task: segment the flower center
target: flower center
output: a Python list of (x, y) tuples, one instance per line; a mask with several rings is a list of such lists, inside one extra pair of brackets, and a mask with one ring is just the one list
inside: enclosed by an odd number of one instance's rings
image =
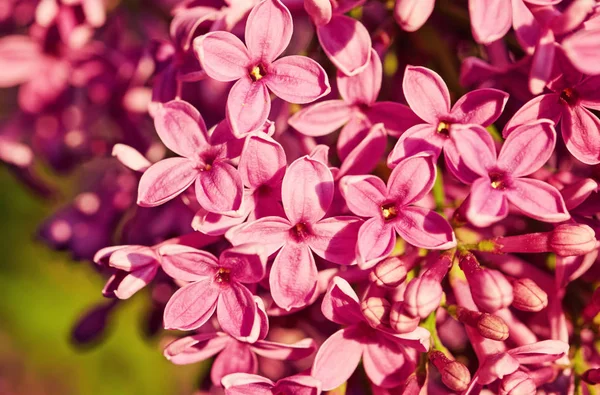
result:
[(560, 99), (565, 103), (571, 106), (577, 104), (578, 99), (578, 95), (576, 91), (572, 88), (567, 88), (562, 91), (560, 95)]
[(231, 282), (230, 281), (230, 270), (225, 268), (219, 268), (214, 278), (216, 283), (222, 284)]
[(261, 64), (259, 64), (255, 66), (250, 70), (249, 74), (251, 78), (254, 82), (258, 81), (263, 78), (266, 74), (266, 72), (264, 68)]
[(490, 184), (493, 189), (502, 190), (506, 189), (508, 185), (508, 180), (506, 176), (507, 175), (501, 172), (495, 171), (489, 173), (490, 180)]
[(450, 122), (446, 121), (440, 121), (437, 128), (437, 132), (445, 136), (447, 136), (449, 135), (449, 131), (451, 124)]
[(382, 215), (385, 220), (390, 220), (396, 218), (396, 217), (398, 213), (397, 208), (396, 208), (394, 203), (386, 203), (388, 204), (383, 204), (381, 207)]
[(295, 226), (290, 229), (290, 232), (294, 238), (298, 241), (300, 241), (306, 238), (309, 234), (309, 229), (306, 224), (302, 223), (297, 223)]

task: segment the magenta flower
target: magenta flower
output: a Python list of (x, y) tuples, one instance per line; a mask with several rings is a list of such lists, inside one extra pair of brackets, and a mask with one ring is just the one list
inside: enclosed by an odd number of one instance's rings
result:
[(247, 47), (233, 34), (221, 31), (209, 33), (195, 39), (193, 45), (197, 55), (205, 71), (210, 77), (220, 81), (237, 81), (229, 93), (226, 108), (227, 119), (234, 133), (238, 137), (261, 127), (267, 119), (270, 109), (269, 90), (282, 99), (294, 103), (309, 103), (330, 92), (329, 82), (325, 72), (319, 64), (310, 58), (302, 56), (289, 56), (276, 60), (289, 44), (293, 29), (293, 22), (289, 10), (278, 0), (264, 0), (253, 8), (247, 20), (245, 36)]
[(324, 217), (332, 202), (334, 191), (334, 182), (330, 169), (320, 161), (305, 156), (293, 162), (289, 167), (283, 179), (282, 188), (282, 202), (286, 217), (270, 216), (232, 228), (226, 234), (226, 238), (234, 245), (252, 242), (264, 244), (267, 254), (272, 254), (279, 250), (272, 267), (269, 281), (272, 297), (277, 305), (287, 310), (305, 306), (317, 290), (317, 269), (312, 252), (325, 259), (338, 264), (349, 265), (355, 261), (355, 253), (353, 249), (362, 220), (352, 216)]
[(271, 394), (283, 394), (306, 395), (318, 395), (322, 392), (320, 382), (311, 376), (301, 375), (297, 375), (284, 378), (274, 382), (264, 377), (252, 374), (240, 373), (234, 373), (223, 378), (222, 383), (225, 389), (225, 395)]
[(510, 135), (517, 126), (542, 118), (550, 119), (556, 123), (560, 122), (562, 136), (566, 146), (573, 156), (582, 162), (590, 165), (600, 163), (600, 120), (590, 110), (600, 110), (600, 76), (584, 78), (577, 72), (569, 70), (549, 86), (553, 92), (536, 97), (521, 107), (506, 126), (503, 132), (504, 137)]
[(460, 159), (453, 138), (461, 129), (475, 125), (489, 126), (500, 116), (508, 99), (507, 93), (494, 89), (480, 89), (469, 92), (460, 98), (454, 106), (450, 107), (450, 96), (447, 86), (438, 74), (424, 67), (406, 66), (403, 82), (403, 91), (410, 107), (425, 123), (417, 124), (406, 131), (400, 138), (388, 158), (388, 166), (393, 167), (401, 160), (419, 152), (430, 151), (434, 153), (436, 160), (443, 148), (447, 165), (452, 172), (456, 174)]
[(413, 205), (427, 195), (433, 186), (436, 176), (433, 156), (421, 154), (410, 157), (400, 162), (392, 172), (386, 186), (382, 180), (375, 176), (347, 176), (342, 179), (342, 192), (350, 209), (353, 213), (362, 217), (370, 217), (361, 227), (358, 235), (357, 252), (360, 264), (369, 267), (390, 254), (396, 242), (396, 233), (412, 245), (429, 249), (449, 249), (456, 245), (455, 236), (449, 223), (442, 216), (431, 210)]
[(409, 128), (421, 121), (407, 106), (393, 102), (376, 102), (382, 83), (382, 65), (378, 54), (372, 49), (371, 57), (366, 69), (351, 77), (347, 76), (340, 72), (337, 73), (337, 85), (342, 99), (323, 101), (306, 107), (292, 116), (288, 121), (291, 126), (303, 134), (314, 137), (328, 135), (343, 126), (338, 141), (338, 151), (342, 159), (347, 157), (351, 150), (363, 140), (372, 126), (378, 123), (383, 123), (387, 132), (391, 135), (397, 137)]
[(372, 55), (371, 50), (372, 44), (370, 34), (362, 23), (344, 14), (365, 2), (365, 0), (334, 1), (326, 0), (304, 0), (304, 7), (315, 25), (318, 39), (324, 52), (341, 73), (350, 76), (356, 75), (365, 69)]
[(170, 158), (159, 161), (145, 171), (139, 183), (138, 204), (142, 206), (157, 206), (176, 197), (194, 183), (196, 197), (200, 205), (206, 210), (221, 213), (239, 210), (242, 200), (242, 181), (236, 169), (229, 162), (227, 144), (219, 142), (216, 135), (209, 136), (202, 118), (196, 109), (188, 103), (181, 101), (172, 101), (157, 109), (155, 116), (155, 127), (162, 141), (169, 149), (183, 157)]
[(177, 245), (165, 245), (158, 250), (162, 258), (163, 269), (168, 275), (176, 279), (191, 282), (174, 293), (164, 310), (164, 326), (168, 329), (190, 330), (198, 328), (208, 321), (215, 311), (221, 328), (227, 333), (238, 338), (251, 336), (255, 324), (257, 310), (252, 293), (241, 283), (257, 283), (264, 277), (266, 269), (266, 258), (263, 248), (259, 245), (245, 245), (232, 248), (223, 252), (218, 260), (212, 254), (189, 247)]
[(330, 284), (323, 300), (321, 309), (326, 318), (345, 327), (332, 335), (322, 344), (318, 351), (312, 368), (311, 375), (320, 380), (325, 391), (336, 388), (348, 379), (356, 369), (362, 357), (364, 368), (369, 378), (375, 385), (386, 388), (398, 386), (413, 372), (417, 359), (417, 352), (427, 352), (429, 348), (430, 334), (426, 329), (419, 327), (410, 333), (396, 334), (376, 329), (370, 326), (362, 314), (359, 299), (350, 285), (340, 277), (335, 277)]

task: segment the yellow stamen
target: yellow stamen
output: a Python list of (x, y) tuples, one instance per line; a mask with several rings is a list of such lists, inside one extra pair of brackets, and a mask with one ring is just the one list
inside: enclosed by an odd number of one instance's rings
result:
[(254, 66), (250, 72), (250, 75), (253, 80), (253, 81), (257, 81), (264, 77), (263, 76), (261, 73), (261, 68), (258, 66)]

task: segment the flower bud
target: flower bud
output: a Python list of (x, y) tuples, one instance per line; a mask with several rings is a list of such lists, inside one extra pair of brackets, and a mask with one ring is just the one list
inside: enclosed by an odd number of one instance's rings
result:
[(371, 326), (375, 328), (389, 324), (390, 313), (391, 307), (390, 303), (385, 298), (379, 297), (370, 297), (362, 301), (361, 305), (361, 309), (364, 316), (367, 321)]
[(425, 318), (439, 306), (443, 295), (443, 290), (440, 282), (430, 277), (421, 276), (413, 279), (408, 285), (405, 291), (404, 298), (406, 312), (412, 316), (417, 317)]
[(370, 281), (379, 286), (394, 288), (401, 284), (406, 278), (408, 271), (411, 270), (412, 266), (407, 260), (397, 257), (390, 257), (378, 263), (371, 272), (369, 276)]
[(581, 378), (587, 383), (594, 385), (596, 384), (600, 384), (600, 368), (595, 368), (597, 369), (590, 369), (583, 373)]
[(393, 330), (398, 333), (408, 333), (413, 331), (417, 328), (421, 318), (408, 315), (405, 310), (405, 305), (403, 301), (393, 303), (390, 313), (390, 325)]
[(480, 335), (486, 338), (498, 341), (505, 341), (509, 336), (509, 330), (504, 320), (492, 314), (469, 310), (461, 307), (456, 307), (455, 313), (452, 314), (456, 316), (457, 320), (467, 325), (476, 329)]
[(521, 311), (534, 312), (542, 311), (548, 304), (548, 296), (533, 280), (526, 278), (522, 278), (513, 282), (513, 301), (512, 306)]
[(557, 226), (551, 234), (549, 241), (550, 250), (560, 256), (577, 256), (586, 254), (598, 248), (598, 242), (596, 239), (594, 230), (590, 226), (579, 224), (562, 224)]
[(503, 274), (495, 270), (482, 268), (477, 261), (474, 255), (470, 253), (465, 253), (460, 258), (459, 265), (465, 274), (475, 303), (479, 309), (491, 313), (506, 307), (512, 303), (513, 299), (512, 287)]
[(434, 351), (429, 356), (430, 360), (440, 373), (442, 377), (442, 382), (453, 391), (461, 392), (467, 389), (471, 379), (470, 373), (466, 366), (459, 362), (448, 359), (441, 351)]
[(502, 380), (499, 395), (535, 395), (537, 390), (536, 385), (533, 380), (529, 377), (527, 373), (520, 371), (515, 372), (506, 376)]

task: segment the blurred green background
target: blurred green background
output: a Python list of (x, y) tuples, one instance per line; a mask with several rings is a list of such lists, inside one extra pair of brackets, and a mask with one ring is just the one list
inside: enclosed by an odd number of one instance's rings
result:
[(74, 323), (91, 307), (104, 299), (101, 294), (104, 281), (87, 262), (72, 262), (66, 253), (52, 251), (34, 238), (37, 227), (57, 206), (57, 202), (44, 201), (22, 186), (4, 167), (0, 167), (0, 243), (2, 254), (0, 260), (0, 395), (75, 394), (109, 395), (128, 394), (191, 394), (196, 387), (201, 369), (200, 365), (174, 366), (163, 357), (160, 337), (151, 340), (143, 337), (141, 321), (149, 302), (148, 295), (141, 292), (115, 310), (103, 341), (94, 347), (81, 348), (72, 344), (70, 336)]

